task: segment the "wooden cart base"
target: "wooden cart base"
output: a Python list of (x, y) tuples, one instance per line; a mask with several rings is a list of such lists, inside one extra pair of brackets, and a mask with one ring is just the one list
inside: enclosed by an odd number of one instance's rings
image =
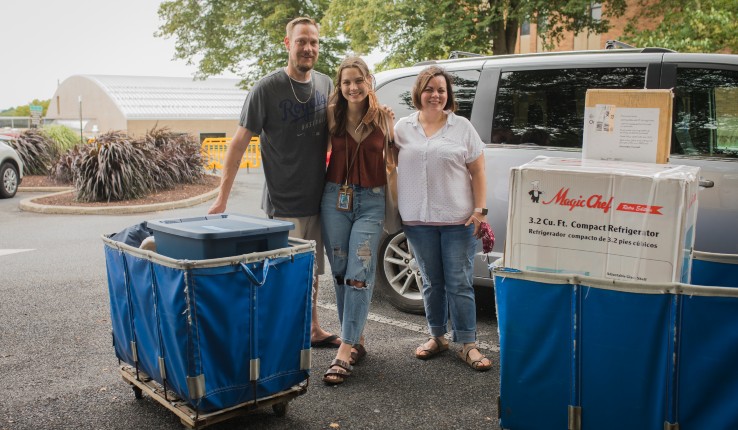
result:
[(209, 413), (199, 413), (173, 392), (165, 389), (158, 383), (141, 371), (136, 372), (135, 368), (124, 364), (119, 369), (124, 381), (131, 385), (137, 399), (141, 399), (144, 392), (152, 398), (177, 415), (185, 426), (191, 429), (198, 429), (236, 417), (245, 415), (260, 407), (271, 406), (277, 416), (283, 416), (287, 413), (288, 402), (300, 395), (307, 393), (308, 379), (284, 391), (268, 396)]

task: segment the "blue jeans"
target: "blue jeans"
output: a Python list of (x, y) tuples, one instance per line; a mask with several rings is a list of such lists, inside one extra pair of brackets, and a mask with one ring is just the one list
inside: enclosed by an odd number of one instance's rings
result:
[[(384, 187), (364, 188), (353, 184), (353, 206), (351, 212), (340, 211), (336, 209), (339, 184), (327, 182), (325, 186), (321, 204), (321, 220), (324, 244), (333, 275), (339, 320), (341, 324), (341, 337), (343, 342), (354, 345), (358, 343), (367, 319), (374, 286), (379, 241), (383, 230), (384, 219), (385, 193)], [(364, 282), (366, 286), (359, 288), (348, 284), (349, 281)]]
[(474, 258), (477, 241), (473, 235), (474, 225), (429, 226), (425, 225), (403, 225), (403, 229), (418, 263), (423, 280), (422, 292), (428, 325), (431, 336), (438, 337), (442, 336), (447, 332), (448, 314), (451, 318), (453, 341), (461, 343), (476, 342), (476, 310), (474, 290), (472, 284)]

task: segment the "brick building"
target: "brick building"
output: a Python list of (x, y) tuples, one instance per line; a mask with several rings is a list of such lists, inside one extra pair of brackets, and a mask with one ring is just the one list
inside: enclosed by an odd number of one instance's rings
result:
[[(590, 50), (599, 49), (604, 49), (607, 41), (621, 39), (627, 24), (640, 14), (639, 0), (628, 0), (625, 12), (622, 16), (610, 19), (612, 28), (606, 33), (596, 34), (586, 32), (575, 35), (571, 33), (565, 34), (563, 38), (552, 51)], [(537, 32), (537, 25), (531, 22), (522, 24), (518, 32), (518, 39), (516, 44), (515, 53), (529, 53), (546, 51), (543, 47)], [(606, 6), (596, 2), (591, 5), (592, 17), (597, 18), (603, 15), (606, 10)], [(651, 25), (655, 26), (657, 22), (651, 22), (641, 19), (640, 25), (646, 29)]]

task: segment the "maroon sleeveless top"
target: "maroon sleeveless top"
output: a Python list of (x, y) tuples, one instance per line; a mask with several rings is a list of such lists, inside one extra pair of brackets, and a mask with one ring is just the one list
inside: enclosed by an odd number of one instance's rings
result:
[[(386, 184), (386, 174), (384, 156), (384, 133), (377, 127), (364, 139), (360, 146), (348, 178), (348, 183), (366, 188), (382, 186)], [(331, 136), (331, 142), (332, 150), (326, 176), (326, 181), (343, 184), (346, 178), (347, 160), (346, 150), (348, 145), (348, 159), (350, 164), (356, 152), (357, 143), (350, 134), (346, 132), (346, 136)]]

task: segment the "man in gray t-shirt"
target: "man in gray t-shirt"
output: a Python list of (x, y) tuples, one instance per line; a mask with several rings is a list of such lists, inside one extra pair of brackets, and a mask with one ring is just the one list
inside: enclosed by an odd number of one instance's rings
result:
[(321, 197), (323, 192), (327, 141), (326, 112), (327, 101), (333, 86), (329, 77), (317, 71), (311, 71), (310, 81), (303, 83), (290, 78), (284, 69), (278, 69), (259, 80), (248, 94), (241, 114), (240, 125), (259, 135), (266, 183), (269, 191), (267, 204), (264, 208), (268, 215), (280, 217), (303, 217), (319, 214)]
[(319, 215), (324, 182), (327, 144), (327, 132), (326, 111), (328, 98), (333, 88), (331, 81), (327, 76), (313, 70), (319, 54), (319, 35), (317, 23), (309, 18), (296, 18), (287, 25), (284, 42), (289, 54), (287, 67), (274, 71), (258, 81), (249, 93), (243, 107), (239, 126), (227, 149), (219, 195), (207, 213), (223, 213), (242, 157), (252, 137), (259, 134), (266, 183), (265, 196), (265, 209), (269, 216), (293, 222), (296, 226), (289, 236), (316, 241), (316, 267), (313, 285), (313, 302), (311, 332), (311, 345), (338, 347), (342, 340), (320, 328), (317, 310), (318, 275), (324, 272), (324, 257)]

